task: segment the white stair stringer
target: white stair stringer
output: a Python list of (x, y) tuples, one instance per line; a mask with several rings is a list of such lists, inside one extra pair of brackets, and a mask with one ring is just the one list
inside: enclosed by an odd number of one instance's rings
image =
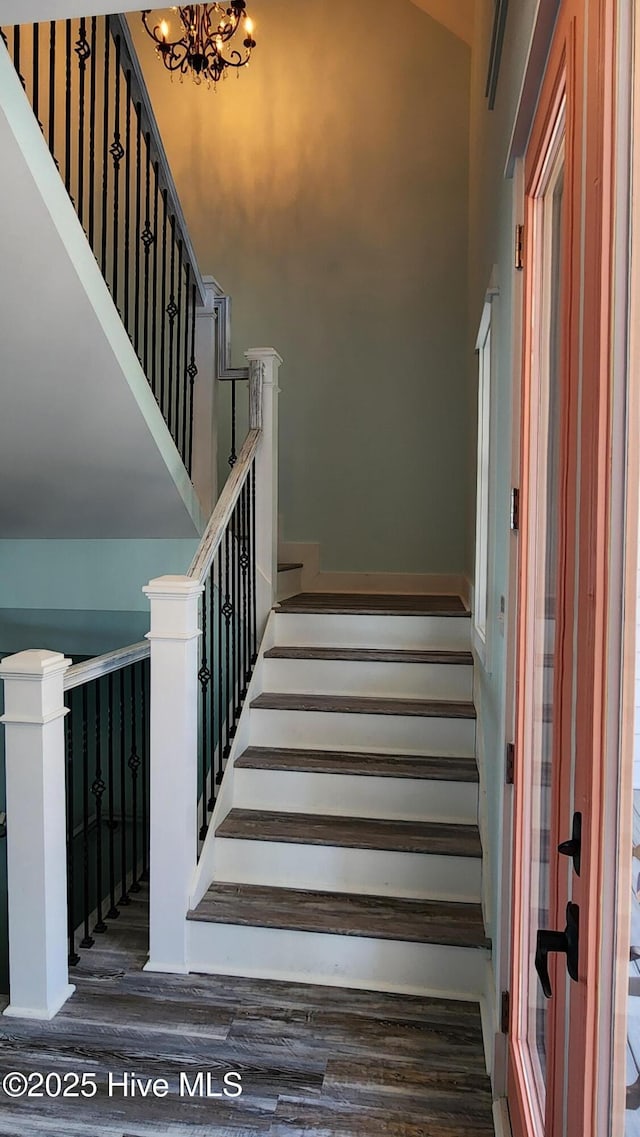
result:
[(189, 956), (192, 970), (206, 974), (242, 976), (478, 1001), (486, 988), (490, 957), (489, 949), (462, 947), (313, 932), (187, 921)]

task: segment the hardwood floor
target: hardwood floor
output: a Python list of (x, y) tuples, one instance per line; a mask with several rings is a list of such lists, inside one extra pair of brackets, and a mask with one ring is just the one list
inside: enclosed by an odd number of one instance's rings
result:
[(345, 593), (311, 593), (299, 593), (280, 603), (278, 611), (287, 612), (394, 615), (470, 616), (459, 596), (432, 595)]
[[(408, 1137), (485, 1137), (493, 1132), (489, 1081), (485, 1072), (479, 1011), (476, 1004), (261, 980), (191, 976), (165, 976), (142, 972), (147, 946), (147, 908), (143, 895), (135, 898), (73, 971), (77, 991), (54, 1020), (44, 1023), (4, 1018), (0, 1020), (0, 1080), (10, 1071), (94, 1074), (99, 1088), (96, 1098), (1, 1098), (0, 1137), (140, 1137), (144, 1135), (180, 1137)], [(193, 1088), (199, 1070), (212, 1075), (211, 1090), (221, 1092), (224, 1073), (236, 1070), (241, 1076), (242, 1096), (211, 1098), (178, 1094), (181, 1072)], [(122, 1082), (125, 1071), (142, 1079), (165, 1078), (169, 1084), (166, 1098), (126, 1096), (117, 1086), (108, 1097), (109, 1072)]]
[(449, 756), (388, 754), (377, 752), (359, 752), (249, 746), (235, 761), (236, 768), (351, 775), (471, 782), (478, 782), (479, 777), (475, 758)]
[(473, 702), (463, 701), (420, 699), (396, 697), (335, 695), (304, 693), (261, 692), (251, 703), (251, 708), (287, 711), (315, 711), (327, 713), (395, 715), (406, 716), (475, 719), (476, 714)]

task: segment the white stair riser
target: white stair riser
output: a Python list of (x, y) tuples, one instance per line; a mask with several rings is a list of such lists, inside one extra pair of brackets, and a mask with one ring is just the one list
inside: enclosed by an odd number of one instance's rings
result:
[(332, 660), (265, 659), (265, 690), (290, 693), (307, 692), (318, 694), (344, 694), (470, 701), (472, 697), (473, 669), (471, 665), (421, 664)]
[(479, 999), (486, 987), (489, 953), (485, 950), (309, 932), (187, 921), (189, 965), (192, 971), (207, 974), (232, 975), (368, 989), (467, 999)]
[(280, 602), (299, 594), (302, 590), (302, 569), (300, 568), (285, 570), (278, 570), (277, 581), (277, 601)]
[(476, 824), (478, 792), (476, 783), (419, 779), (236, 768), (234, 784), (234, 806), (247, 809), (340, 815), (357, 817), (439, 821)]
[(391, 751), (399, 753), (443, 755), (465, 757), (474, 755), (475, 720), (468, 719), (307, 711), (276, 710), (252, 708), (249, 727), (251, 745), (267, 747), (291, 747), (333, 749)]
[(481, 878), (481, 859), (440, 855), (364, 849), (340, 848), (332, 846), (227, 838), (216, 838), (214, 856), (214, 880), (219, 881), (325, 891), (338, 891), (379, 895), (478, 902), (480, 898)]
[(276, 612), (274, 625), (275, 643), (279, 645), (314, 646), (332, 646), (372, 648), (466, 650), (470, 649), (470, 619), (465, 617), (419, 616), (396, 616), (337, 614), (290, 613)]

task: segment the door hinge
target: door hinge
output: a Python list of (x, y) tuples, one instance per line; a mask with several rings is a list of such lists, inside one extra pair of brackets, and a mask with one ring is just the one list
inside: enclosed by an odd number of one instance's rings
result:
[(515, 228), (514, 266), (516, 270), (521, 271), (524, 265), (523, 258), (524, 232), (524, 224), (517, 224)]
[(505, 781), (507, 785), (514, 785), (515, 768), (515, 744), (511, 742), (506, 744), (506, 748)]
[(511, 491), (510, 522), (510, 527), (513, 532), (519, 532), (520, 518), (519, 488), (513, 487)]
[(502, 991), (501, 995), (500, 1016), (500, 1029), (503, 1034), (508, 1034), (509, 1030), (510, 1014), (510, 995), (508, 991)]

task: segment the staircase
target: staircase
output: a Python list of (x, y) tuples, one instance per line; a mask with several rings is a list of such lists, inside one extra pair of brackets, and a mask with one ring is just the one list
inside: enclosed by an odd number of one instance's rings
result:
[(349, 986), (477, 998), (484, 992), (490, 945), (484, 932), (480, 901), (482, 851), (476, 822), (478, 785), (468, 612), (458, 597), (334, 595), (308, 593), (285, 600), (272, 613), (225, 777), (227, 793), (214, 817), (201, 862), (212, 878), (188, 916), (189, 964), (191, 971), (250, 975)]

